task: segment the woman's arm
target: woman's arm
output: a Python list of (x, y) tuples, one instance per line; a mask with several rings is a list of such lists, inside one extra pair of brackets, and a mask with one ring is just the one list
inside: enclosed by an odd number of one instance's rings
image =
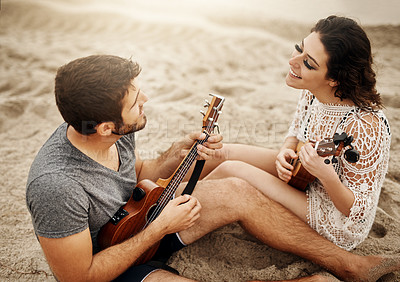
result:
[(353, 205), (355, 198), (353, 192), (349, 188), (342, 184), (333, 166), (324, 162), (325, 158), (318, 155), (315, 149), (311, 143), (306, 143), (301, 149), (299, 153), (299, 157), (304, 168), (311, 174), (318, 178), (321, 182), (332, 201), (338, 210), (344, 214), (344, 215), (349, 216), (351, 208)]
[(346, 161), (343, 155), (340, 160), (341, 164), (340, 172), (340, 179), (332, 165), (326, 165), (323, 158), (319, 156), (311, 145), (307, 144), (303, 147), (299, 156), (304, 166), (309, 172), (320, 180), (337, 209), (347, 216), (353, 218), (358, 221), (363, 218), (365, 218), (369, 215), (368, 211), (373, 210), (373, 205), (377, 205), (377, 199), (387, 168), (389, 155), (390, 141), (390, 136), (385, 122), (374, 113), (364, 112), (349, 118), (345, 126), (344, 130), (354, 138), (353, 144), (360, 154), (359, 160), (355, 163), (350, 163)]

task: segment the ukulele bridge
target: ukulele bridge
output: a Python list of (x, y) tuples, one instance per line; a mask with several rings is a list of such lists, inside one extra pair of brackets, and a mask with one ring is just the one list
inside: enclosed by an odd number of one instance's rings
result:
[(120, 221), (121, 220), (130, 213), (121, 207), (114, 215), (110, 220), (110, 221), (113, 225), (117, 225)]

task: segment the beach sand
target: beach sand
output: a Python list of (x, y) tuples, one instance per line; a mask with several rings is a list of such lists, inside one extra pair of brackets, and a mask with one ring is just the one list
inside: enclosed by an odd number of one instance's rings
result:
[[(310, 6), (292, 1), (222, 1), (129, 1), (1, 1), (0, 26), (0, 177), (0, 281), (55, 281), (34, 234), (30, 217), (25, 204), (25, 186), (29, 168), (39, 148), (62, 121), (55, 104), (53, 91), (55, 73), (58, 67), (76, 58), (94, 54), (112, 54), (124, 57), (130, 57), (139, 62), (143, 69), (140, 79), (141, 87), (150, 98), (145, 108), (148, 119), (148, 126), (136, 135), (141, 158), (153, 158), (185, 134), (200, 129), (202, 116), (198, 113), (209, 93), (223, 94), (226, 100), (219, 122), (225, 143), (242, 143), (278, 149), (285, 136), (295, 108), (299, 92), (286, 86), (284, 79), (288, 71), (288, 60), (295, 44), (307, 35), (313, 24), (320, 18), (333, 14), (353, 16), (363, 24), (372, 42), (378, 79), (378, 88), (386, 104), (385, 112), (391, 124), (392, 136), (390, 167), (382, 191), (375, 222), (367, 239), (352, 252), (359, 254), (392, 254), (400, 252), (400, 40), (400, 23), (395, 11), (399, 11), (399, 1), (346, 1), (310, 1)], [(215, 231), (174, 255), (169, 262), (184, 276), (202, 281), (240, 281), (254, 279), (289, 279), (325, 271), (318, 266), (301, 258), (269, 248), (247, 234), (236, 223)], [(400, 281), (400, 271), (386, 275), (380, 281)]]

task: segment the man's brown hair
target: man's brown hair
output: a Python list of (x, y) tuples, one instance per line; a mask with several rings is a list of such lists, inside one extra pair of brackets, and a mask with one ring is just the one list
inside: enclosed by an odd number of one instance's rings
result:
[(122, 100), (128, 92), (129, 87), (132, 87), (131, 80), (138, 76), (141, 70), (140, 66), (137, 63), (130, 60), (110, 55), (93, 55), (74, 60), (58, 69), (55, 80), (55, 96), (57, 106), (64, 120), (76, 130), (83, 134), (90, 134), (96, 131), (94, 128), (97, 124), (104, 122), (111, 121), (118, 125), (122, 123)]

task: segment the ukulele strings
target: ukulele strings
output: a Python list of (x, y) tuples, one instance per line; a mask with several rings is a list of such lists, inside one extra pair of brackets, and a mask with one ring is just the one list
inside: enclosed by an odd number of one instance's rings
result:
[[(183, 178), (184, 173), (182, 177), (181, 171), (184, 167), (185, 169), (186, 164), (179, 169), (179, 173), (176, 174), (163, 192), (159, 199), (159, 200), (156, 204), (155, 208), (148, 220), (144, 226), (143, 229), (145, 228), (159, 215), (166, 205), (171, 199), (171, 198), (177, 187), (178, 186), (174, 187), (175, 185), (180, 183)], [(196, 156), (196, 150), (192, 149), (189, 153), (186, 159), (186, 160), (190, 160), (190, 163)], [(200, 144), (200, 142), (196, 142), (196, 144)]]
[[(169, 186), (175, 186), (179, 185), (182, 180), (186, 174), (192, 163), (197, 156), (197, 146), (193, 146), (187, 157), (184, 162), (185, 164), (181, 167), (179, 168), (179, 172), (175, 175)], [(208, 132), (209, 130), (210, 132), (213, 127), (215, 122), (215, 118), (218, 114), (218, 112), (215, 112), (212, 118), (212, 122), (210, 125), (206, 126), (205, 132), (207, 135), (205, 139), (196, 141), (196, 144), (202, 144), (206, 142), (209, 136)], [(172, 195), (175, 191), (166, 189), (168, 193), (164, 193), (168, 196), (163, 198), (165, 199), (164, 200), (168, 202), (171, 198)], [(186, 162), (186, 160), (188, 160), (191, 162)], [(160, 200), (160, 204), (163, 203)], [(176, 190), (177, 187), (175, 187), (175, 190)]]
[[(161, 199), (157, 205), (154, 211), (148, 221), (145, 227), (150, 223), (159, 215), (162, 210), (171, 199), (173, 194), (178, 186), (181, 182), (186, 174), (192, 163), (197, 156), (197, 151), (196, 147), (198, 146), (193, 146), (192, 150), (189, 153), (187, 158), (185, 159), (189, 161), (190, 162), (185, 163), (179, 170), (179, 172), (175, 175), (173, 179), (168, 186), (169, 187), (173, 187), (173, 189), (165, 189), (162, 195), (160, 198)], [(197, 140), (195, 145), (199, 144), (203, 144), (206, 140), (208, 138), (207, 136), (205, 140)], [(165, 191), (168, 193), (164, 193)], [(207, 129), (209, 128), (208, 126)]]
[[(146, 223), (143, 229), (149, 225), (161, 212), (166, 205), (171, 199), (173, 194), (183, 179), (190, 167), (193, 162), (198, 155), (197, 150), (197, 146), (193, 146), (193, 147), (184, 161), (189, 160), (183, 166), (179, 168), (179, 172), (174, 176), (168, 187), (175, 187), (172, 189), (165, 189), (162, 194), (159, 199), (161, 199), (157, 205), (154, 211), (151, 215), (149, 219)], [(209, 136), (208, 132), (213, 128), (215, 122), (215, 118), (218, 114), (218, 111), (215, 111), (212, 117), (212, 123), (209, 125), (207, 125), (205, 130), (207, 137), (203, 140), (197, 140), (195, 145), (202, 144), (206, 142)], [(163, 193), (166, 191), (168, 193)]]
[[(171, 182), (169, 186), (176, 186), (180, 184), (182, 180), (185, 176), (191, 165), (195, 159), (198, 155), (197, 150), (197, 146), (193, 146), (192, 150), (190, 152), (188, 157), (184, 161), (185, 163), (179, 170), (179, 171)], [(208, 132), (211, 132), (215, 122), (215, 117), (219, 114), (216, 111), (212, 117), (212, 122), (211, 124), (206, 126), (204, 131), (206, 135), (206, 138), (202, 140), (198, 140), (196, 141), (196, 145), (205, 143), (208, 139), (210, 135)], [(171, 193), (167, 193), (166, 201), (170, 201), (172, 195), (175, 191), (171, 190), (170, 190), (166, 192), (173, 192)], [(190, 162), (185, 162), (185, 161), (188, 160)], [(175, 189), (176, 190), (177, 186)]]
[[(181, 182), (190, 166), (191, 165), (185, 164), (179, 170), (179, 171), (174, 177), (166, 189), (165, 189), (160, 197), (160, 199), (151, 215), (143, 228), (147, 227), (147, 225), (153, 221), (161, 212), (166, 205), (171, 199), (173, 194), (178, 186)], [(191, 164), (197, 156), (197, 153), (196, 146), (193, 146), (193, 148), (189, 153), (186, 159)], [(198, 140), (195, 144), (200, 144), (204, 143), (205, 140)], [(173, 187), (173, 189), (169, 188)], [(204, 141), (202, 142), (199, 141)]]

